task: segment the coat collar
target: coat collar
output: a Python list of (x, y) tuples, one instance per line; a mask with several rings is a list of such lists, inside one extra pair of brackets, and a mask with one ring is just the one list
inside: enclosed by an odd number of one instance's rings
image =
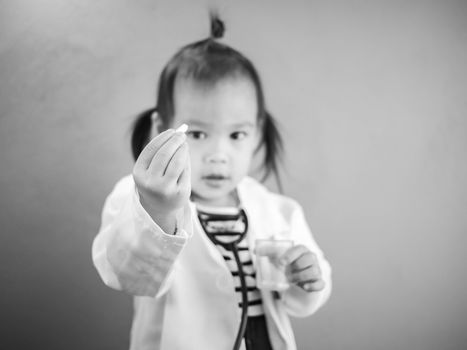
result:
[(271, 238), (280, 239), (289, 229), (289, 225), (278, 208), (277, 201), (280, 197), (279, 195), (272, 193), (263, 185), (256, 180), (250, 177), (245, 177), (239, 184), (237, 188), (238, 194), (241, 204), (246, 212), (249, 220), (250, 226), (254, 231), (253, 235), (255, 239), (266, 239)]

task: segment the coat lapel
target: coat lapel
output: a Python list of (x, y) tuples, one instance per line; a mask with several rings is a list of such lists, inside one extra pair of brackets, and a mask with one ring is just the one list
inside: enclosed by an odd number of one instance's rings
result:
[[(269, 196), (266, 189), (251, 178), (246, 178), (238, 185), (238, 194), (243, 207), (247, 215), (249, 222), (248, 242), (253, 262), (256, 268), (256, 257), (254, 253), (256, 239), (267, 239), (271, 238), (278, 239), (284, 238), (284, 233), (289, 231), (290, 227), (279, 210), (270, 202), (274, 199)], [(285, 312), (280, 301), (275, 300), (275, 294), (270, 291), (261, 290), (261, 292), (267, 324), (274, 350), (292, 350), (287, 341), (287, 330), (282, 326), (288, 322)]]

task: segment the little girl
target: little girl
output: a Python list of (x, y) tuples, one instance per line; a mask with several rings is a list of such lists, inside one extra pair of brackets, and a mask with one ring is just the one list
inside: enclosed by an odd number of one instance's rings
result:
[[(131, 149), (136, 160), (132, 174), (120, 180), (106, 200), (103, 210), (101, 228), (93, 243), (93, 261), (105, 284), (134, 295), (134, 313), (130, 348), (139, 350), (160, 349), (172, 350), (201, 349), (223, 350), (238, 349), (297, 349), (288, 315), (302, 317), (312, 314), (328, 299), (331, 290), (330, 267), (311, 235), (301, 207), (292, 199), (270, 192), (260, 183), (248, 176), (254, 155), (263, 149), (265, 175), (277, 174), (277, 161), (282, 142), (272, 117), (266, 110), (260, 79), (252, 63), (239, 52), (216, 41), (223, 36), (224, 25), (214, 14), (211, 18), (211, 37), (188, 45), (177, 52), (161, 73), (156, 107), (140, 114), (134, 125)], [(277, 259), (277, 266), (284, 270), (290, 288), (278, 290), (257, 289), (256, 273), (258, 264), (255, 254), (256, 239), (293, 240), (293, 246), (285, 250)], [(190, 127), (186, 133), (173, 128), (185, 123)]]

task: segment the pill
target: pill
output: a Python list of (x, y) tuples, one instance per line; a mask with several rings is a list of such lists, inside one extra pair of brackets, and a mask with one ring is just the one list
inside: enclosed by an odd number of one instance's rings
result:
[(176, 132), (180, 132), (185, 133), (187, 131), (188, 127), (188, 125), (187, 124), (183, 124), (174, 131)]

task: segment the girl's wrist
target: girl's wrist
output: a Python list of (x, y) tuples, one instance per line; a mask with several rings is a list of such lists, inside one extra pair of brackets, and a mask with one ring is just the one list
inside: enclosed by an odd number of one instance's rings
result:
[(154, 214), (152, 215), (150, 214), (156, 224), (166, 233), (175, 235), (177, 230), (176, 214), (168, 214), (162, 215)]
[(140, 196), (140, 200), (141, 204), (146, 211), (157, 225), (167, 234), (176, 234), (176, 211), (171, 211), (168, 212), (164, 211), (160, 211), (160, 208), (156, 208), (150, 205), (146, 202), (142, 196)]

